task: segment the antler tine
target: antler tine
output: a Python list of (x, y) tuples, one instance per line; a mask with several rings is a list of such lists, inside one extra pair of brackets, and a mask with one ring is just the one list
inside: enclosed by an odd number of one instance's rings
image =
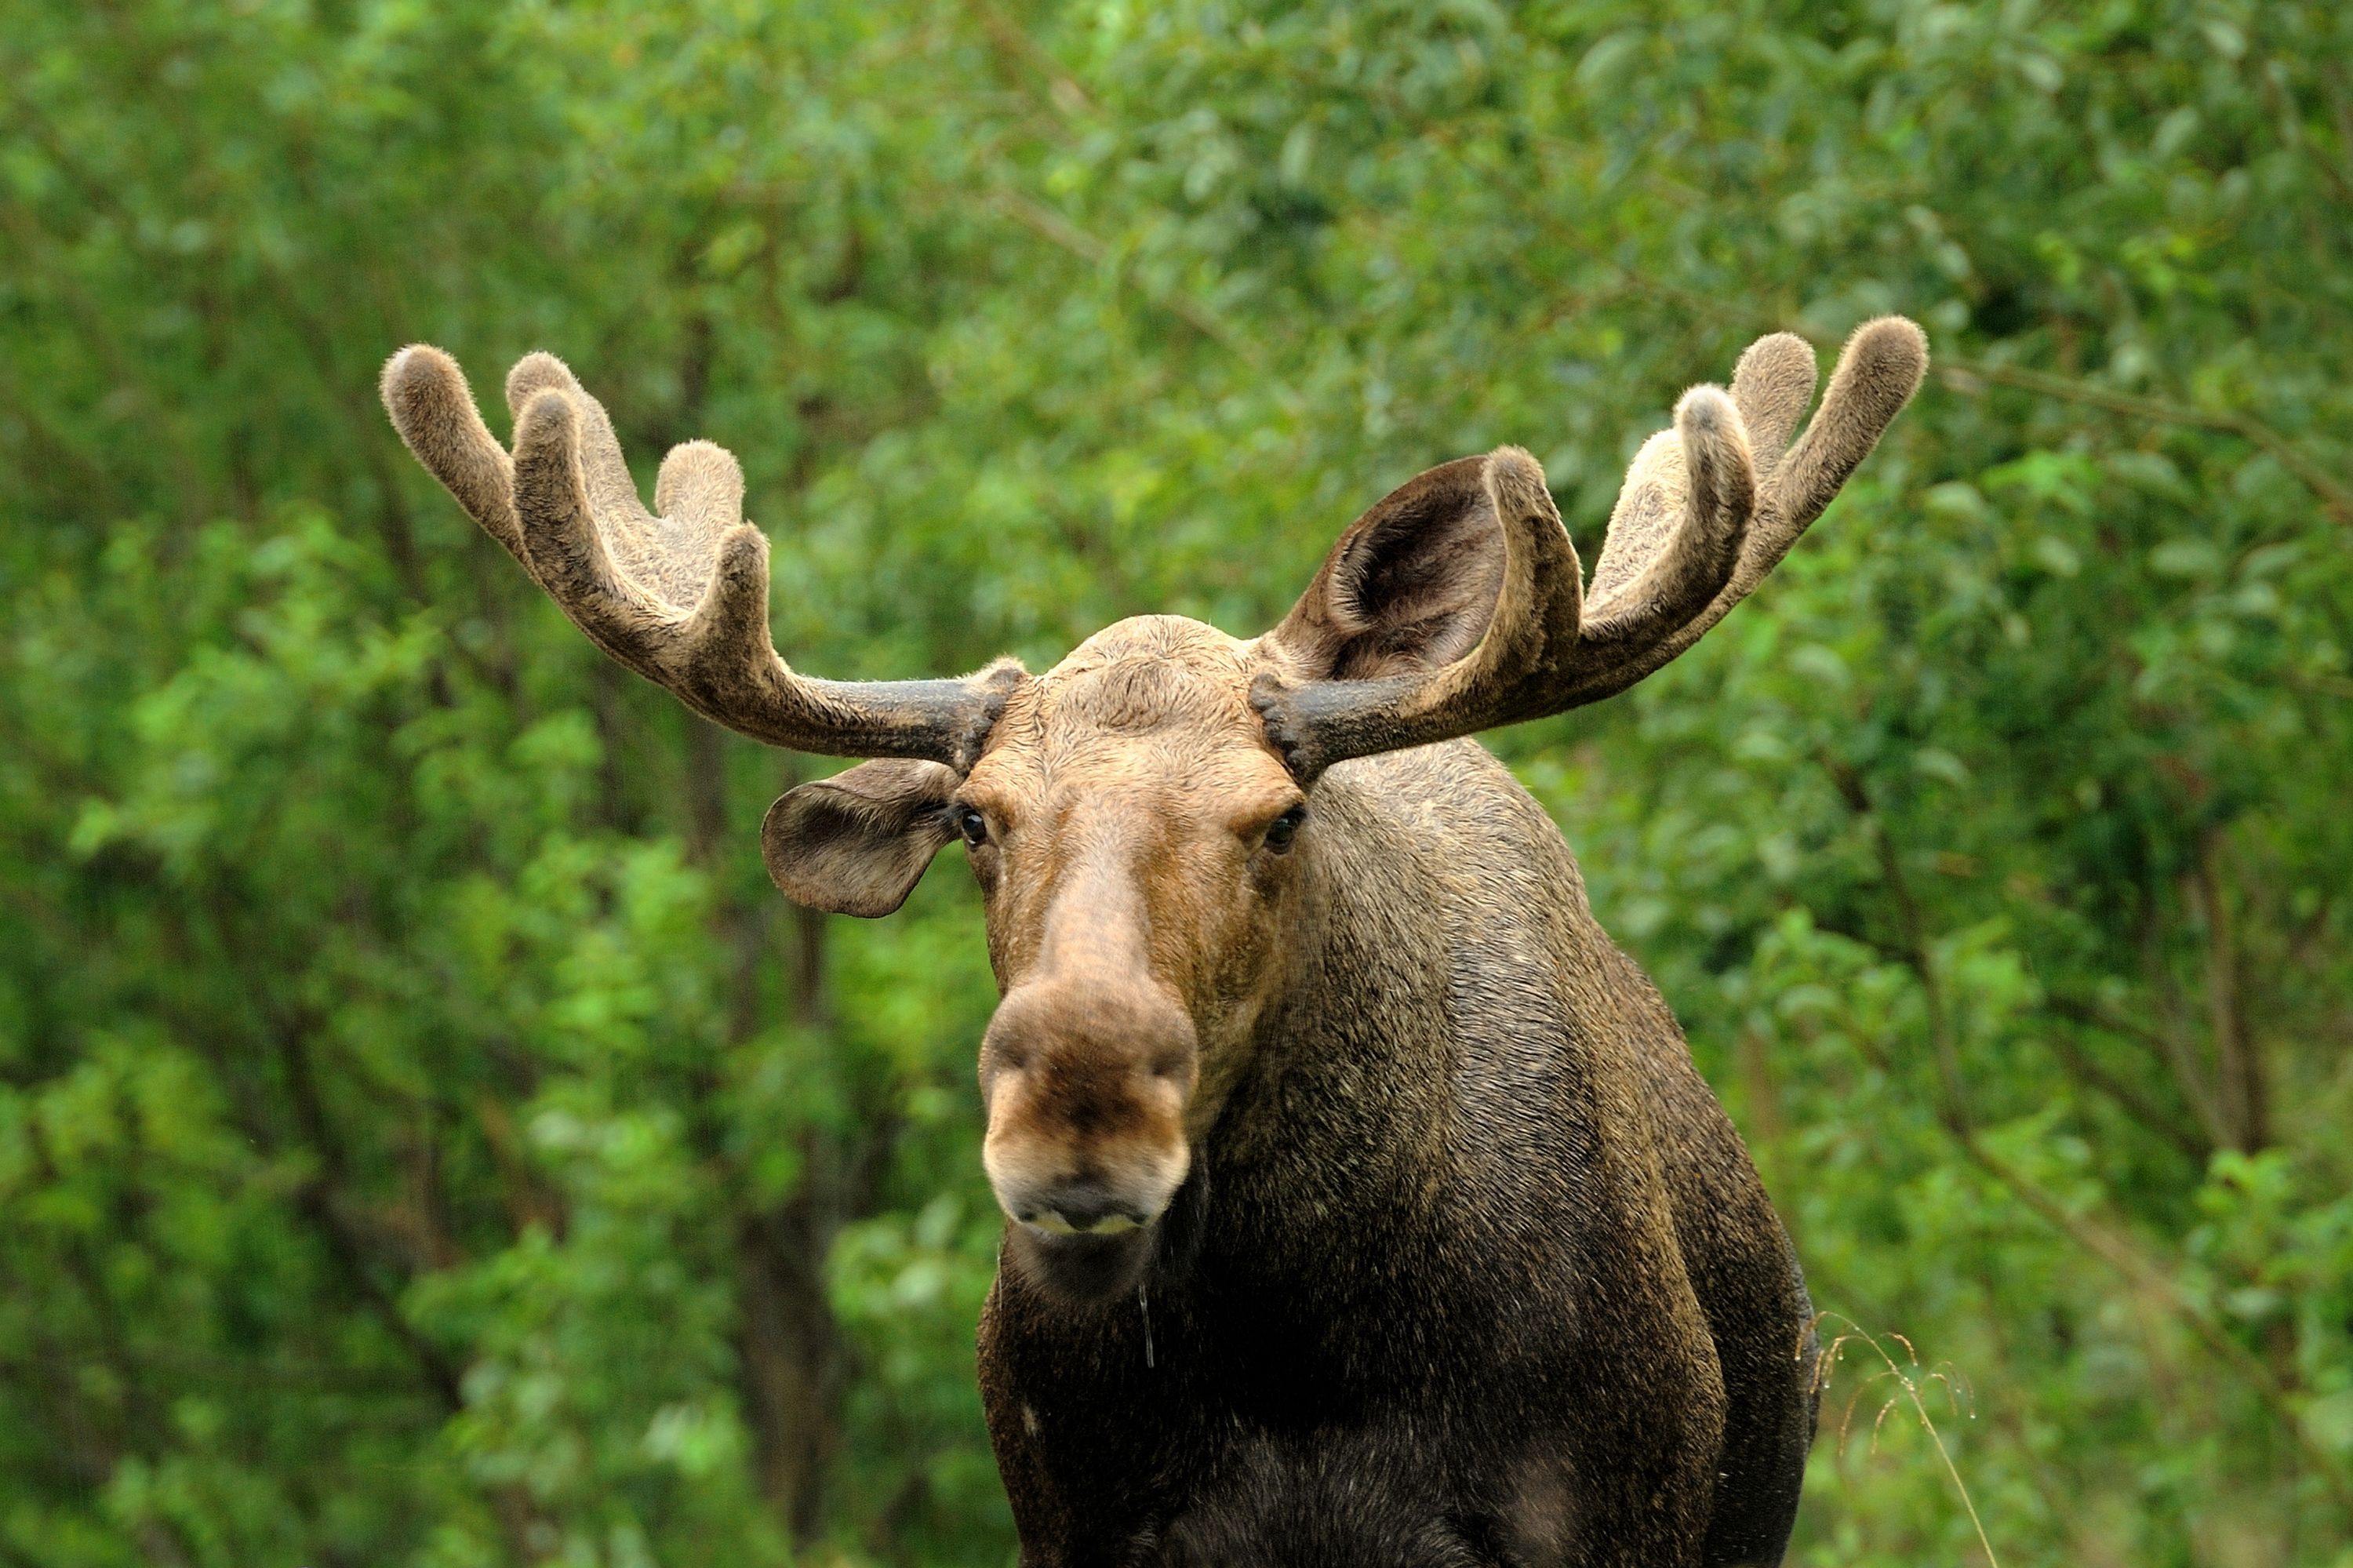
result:
[[(1817, 372), (1813, 350), (1803, 339), (1784, 332), (1761, 338), (1743, 354), (1732, 388), (1755, 457), (1759, 482), (1754, 518), (1729, 574), (1701, 609), (1645, 645), (1599, 664), (1575, 694), (1575, 704), (1591, 703), (1623, 691), (1680, 655), (1754, 590), (1830, 503), (1919, 387), (1927, 366), (1927, 341), (1920, 327), (1904, 317), (1877, 317), (1854, 330), (1844, 345), (1820, 408), (1793, 448), (1782, 448), (1811, 398)], [(1643, 465), (1639, 456), (1626, 486), (1633, 493)], [(1613, 514), (1609, 546), (1616, 545), (1619, 521)]]
[(1770, 488), (1791, 438), (1810, 407), (1820, 374), (1812, 346), (1794, 333), (1773, 333), (1751, 344), (1739, 358), (1733, 376), (1733, 395), (1748, 435), (1759, 485)]
[[(1761, 578), (1830, 503), (1923, 382), (1929, 359), (1926, 334), (1913, 322), (1896, 315), (1866, 322), (1854, 331), (1842, 349), (1820, 409), (1777, 471), (1771, 501), (1777, 528), (1757, 541), (1756, 576)], [(1737, 583), (1752, 562), (1745, 560)]]
[[(585, 494), (608, 553), (622, 574), (674, 608), (690, 608), (697, 601), (709, 575), (719, 535), (712, 518), (657, 517), (644, 508), (606, 409), (560, 359), (543, 351), (528, 355), (511, 370), (505, 393), (517, 423), (519, 445), (522, 415), (535, 396), (547, 390), (567, 397), (578, 412), (577, 449)], [(741, 476), (735, 469), (735, 510), (720, 526), (740, 523)], [(708, 443), (698, 443), (721, 455), (733, 469), (733, 458)]]
[(963, 680), (839, 683), (797, 674), (775, 651), (768, 630), (768, 546), (764, 535), (741, 520), (742, 471), (732, 456), (710, 442), (686, 442), (670, 452), (656, 485), (659, 516), (643, 508), (604, 408), (552, 355), (533, 354), (516, 365), (506, 387), (517, 420), (513, 454), (501, 450), (481, 422), (456, 364), (438, 350), (417, 344), (395, 356), (384, 374), (385, 400), (406, 442), (482, 525), (514, 555), (577, 628), (608, 653), (714, 721), (770, 744), (827, 755), (925, 759), (969, 768), (1021, 670), (1005, 660)]
[[(672, 614), (617, 571), (607, 540), (620, 530), (599, 525), (579, 449), (583, 409), (575, 397), (560, 387), (543, 387), (528, 394), (515, 425), (512, 493), (526, 549), (543, 586), (574, 624), (607, 652), (657, 683), (668, 684), (660, 652), (670, 641)], [(617, 509), (608, 501), (605, 519), (617, 524)]]
[(442, 350), (422, 344), (406, 346), (387, 360), (380, 379), (380, 394), (393, 423), (408, 449), (481, 527), (531, 570), (512, 503), (511, 459), (484, 425), (459, 365)]
[[(1649, 546), (1637, 567), (1630, 561), (1605, 588), (1597, 568), (1596, 602), (1583, 637), (1578, 673), (1623, 659), (1690, 620), (1722, 589), (1735, 569), (1753, 515), (1756, 484), (1750, 444), (1735, 402), (1718, 387), (1693, 387), (1677, 405), (1675, 428), (1666, 440), (1654, 438), (1637, 457), (1637, 471), (1647, 455), (1653, 462), (1646, 493), (1625, 526), (1640, 530)], [(1603, 554), (1608, 566), (1621, 529), (1615, 514)]]
[(690, 440), (671, 448), (656, 476), (655, 509), (658, 514), (702, 529), (725, 529), (741, 523), (744, 482), (740, 465), (728, 450), (705, 440)]

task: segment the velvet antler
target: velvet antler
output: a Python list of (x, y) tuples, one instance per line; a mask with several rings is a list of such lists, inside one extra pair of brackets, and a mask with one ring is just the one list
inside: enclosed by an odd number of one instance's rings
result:
[(553, 355), (533, 354), (514, 366), (506, 387), (516, 431), (512, 454), (499, 447), (481, 419), (458, 365), (440, 350), (419, 344), (395, 355), (382, 374), (383, 400), (406, 446), (491, 535), (508, 549), (580, 630), (610, 655), (712, 720), (768, 744), (832, 756), (930, 759), (964, 771), (976, 758), (1020, 668), (1005, 661), (961, 680), (841, 683), (797, 674), (774, 650), (768, 622), (768, 540), (742, 518), (743, 472), (731, 453), (706, 441), (688, 441), (669, 452), (655, 482), (656, 513), (643, 507), (605, 409)]
[(1595, 702), (1626, 689), (1685, 650), (1756, 587), (1832, 498), (1920, 384), (1927, 364), (1926, 336), (1911, 321), (1890, 316), (1863, 324), (1846, 344), (1820, 408), (1794, 446), (1784, 447), (1815, 389), (1815, 355), (1803, 339), (1782, 333), (1757, 341), (1740, 357), (1731, 390), (1696, 387), (1678, 405), (1674, 429), (1651, 439), (1630, 467), (1589, 588), (1536, 461), (1519, 448), (1501, 448), (1482, 461), (1476, 484), (1450, 511), (1414, 493), (1466, 463), (1430, 471), (1358, 520), (1275, 638), (1301, 641), (1370, 635), (1370, 571), (1397, 550), (1381, 534), (1428, 526), (1415, 510), (1456, 529), (1466, 517), (1500, 530), (1502, 564), (1491, 609), (1474, 643), (1457, 656), (1364, 679), (1294, 679), (1263, 674), (1252, 694), (1271, 740), (1303, 780), (1344, 759), (1447, 739)]

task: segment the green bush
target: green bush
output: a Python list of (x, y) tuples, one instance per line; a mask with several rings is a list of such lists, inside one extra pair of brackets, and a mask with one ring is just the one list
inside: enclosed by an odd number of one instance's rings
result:
[[(1975, 1398), (1932, 1408), (2004, 1562), (2353, 1564), (2353, 9), (2301, 0), (1636, 5), (870, 4), (435, 6), (402, 0), (0, 5), (0, 1563), (195, 1565), (1007, 1562), (1011, 1538), (972, 1392), (971, 1326), (994, 1256), (969, 1073), (990, 997), (976, 899), (950, 864), (887, 923), (819, 921), (776, 898), (754, 853), (758, 814), (803, 764), (713, 732), (596, 656), (400, 451), (373, 395), (381, 359), (415, 338), (457, 352), (485, 392), (523, 350), (556, 348), (610, 404), (634, 460), (700, 433), (737, 451), (776, 550), (776, 639), (797, 664), (843, 677), (955, 672), (1010, 651), (1039, 666), (1119, 615), (1175, 609), (1246, 634), (1272, 622), (1348, 516), (1422, 466), (1512, 440), (1541, 457), (1589, 559), (1623, 463), (1683, 389), (1777, 326), (1823, 344), (1885, 309), (1922, 320), (1937, 355), (1927, 390), (1775, 580), (1689, 657), (1623, 700), (1496, 737), (1579, 849), (1602, 917), (1657, 978), (1757, 1152), (1824, 1305), (1964, 1374)], [(1846, 1567), (1982, 1555), (1934, 1446), (1852, 1357), (1832, 1387), (1793, 1562)]]

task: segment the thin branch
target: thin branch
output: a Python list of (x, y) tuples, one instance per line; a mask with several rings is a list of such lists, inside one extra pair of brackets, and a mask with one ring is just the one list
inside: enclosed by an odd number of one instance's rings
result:
[(2148, 1130), (2170, 1143), (2202, 1171), (2211, 1158), (2213, 1147), (2198, 1129), (2187, 1127), (2126, 1081), (2111, 1073), (2065, 1033), (2054, 1031), (2048, 1042), (2073, 1076), (2107, 1096)]
[[(2218, 1143), (2192, 1104), (2193, 1125), (2186, 1125), (2129, 1082), (2115, 1076), (2064, 1034), (2053, 1034), (2052, 1044), (2086, 1078), (2132, 1109), (2152, 1128), (2176, 1142), (2202, 1167)], [(2045, 989), (2042, 1001), (2043, 1009), (2074, 1023), (2140, 1043), (2156, 1053), (2169, 1068), (2175, 1053), (2163, 1034), (2093, 1001)]]
[(2138, 939), (2143, 966), (2163, 1026), (2156, 1037), (2185, 1100), (2214, 1145), (2221, 1148), (2232, 1142), (2230, 1129), (2221, 1109), (2218, 1092), (2209, 1089), (2194, 1054), (2181, 998), (2165, 960), (2156, 891), (2144, 879), (2139, 888), (2140, 901)]
[(2340, 1457), (2318, 1441), (2294, 1410), (2287, 1391), (2272, 1369), (2240, 1343), (2158, 1263), (2148, 1257), (2128, 1236), (2089, 1215), (2073, 1213), (1972, 1139), (1962, 1140), (1966, 1155), (2041, 1217), (2161, 1303), (2186, 1324), (2207, 1349), (2227, 1363), (2250, 1384), (2321, 1476), (2340, 1506), (2353, 1511), (2353, 1476)]
[(1884, 883), (1895, 906), (1903, 938), (1901, 957), (1920, 981), (1939, 1084), (1938, 1118), (1964, 1142), (1974, 1135), (1955, 1038), (1920, 907), (1913, 895), (1883, 815), (1877, 811), (1859, 774), (1841, 761), (1825, 756), (1824, 762), (1843, 801), (1871, 829)]
[(2097, 1001), (2045, 989), (2044, 1002), (2047, 1009), (2071, 1021), (2122, 1037), (2136, 1040), (2161, 1053), (2168, 1049), (2165, 1040), (2158, 1031), (2116, 1012)]
[(1922, 988), (1942, 1090), (1938, 1118), (1967, 1158), (2049, 1224), (2168, 1308), (2214, 1355), (2241, 1374), (2297, 1445), (2341, 1506), (2353, 1511), (2353, 1469), (2314, 1435), (2293, 1407), (2288, 1391), (2273, 1369), (2242, 1345), (2158, 1263), (2150, 1259), (2122, 1230), (2072, 1212), (1984, 1146), (1968, 1114), (1958, 1074), (1957, 1052), (1930, 946), (1890, 835), (1860, 776), (1835, 758), (1824, 758), (1844, 802), (1871, 826), (1880, 848), (1881, 865), (1905, 930), (1916, 981)]
[(2235, 411), (2211, 410), (2119, 392), (2085, 382), (2021, 366), (1947, 357), (1937, 365), (1938, 373), (1949, 386), (1968, 396), (1978, 393), (1980, 382), (2002, 385), (2146, 420), (2211, 430), (2235, 436), (2263, 450), (2312, 491), (2338, 522), (2353, 524), (2353, 484), (2337, 476), (2271, 427), (2250, 415)]
[[(1109, 244), (1076, 228), (1059, 213), (1026, 195), (1001, 188), (987, 198), (990, 207), (1054, 245), (1093, 265), (1113, 267), (1125, 281), (1135, 283)], [(1139, 285), (1139, 291), (1155, 303), (1163, 306), (1203, 335), (1253, 365), (1258, 359), (1256, 349), (1216, 312), (1180, 291), (1171, 290), (1161, 295)]]
[(1096, 105), (1082, 85), (1064, 68), (1060, 60), (1032, 38), (991, 0), (967, 0), (966, 5), (1004, 57), (1044, 79), (1054, 108), (1066, 118), (1096, 112)]
[(319, 1163), (318, 1170), (294, 1194), (296, 1207), (308, 1218), (347, 1285), (401, 1345), (449, 1414), (460, 1414), (465, 1406), (459, 1368), (411, 1322), (391, 1293), (377, 1280), (368, 1265), (364, 1242), (343, 1213), (336, 1196), (344, 1171), (341, 1140), (329, 1121), (311, 1066), (304, 1020), (281, 1018), (272, 1007), (268, 1022), (304, 1142)]
[(2221, 826), (2209, 822), (2200, 830), (2194, 872), (2189, 883), (2194, 903), (2206, 927), (2205, 956), (2208, 1007), (2216, 1053), (2219, 1094), (2237, 1147), (2252, 1155), (2270, 1143), (2268, 1095), (2260, 1047), (2248, 1031), (2241, 995), (2239, 959), (2221, 860), (2226, 848)]
[(2342, 203), (2353, 204), (2353, 179), (2306, 135), (2302, 110), (2271, 68), (2274, 61), (2259, 58), (2250, 59), (2255, 79), (2276, 120), (2280, 138), (2289, 150), (2301, 155), (2327, 179)]

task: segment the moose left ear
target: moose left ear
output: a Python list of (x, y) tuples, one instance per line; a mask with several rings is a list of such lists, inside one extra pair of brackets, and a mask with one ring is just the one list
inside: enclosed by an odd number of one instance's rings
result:
[(836, 776), (799, 786), (774, 801), (762, 826), (763, 855), (775, 885), (795, 902), (815, 909), (865, 917), (888, 916), (903, 903), (936, 853), (956, 832), (946, 808), (961, 780), (956, 771), (937, 762), (905, 759), (868, 761)]
[(1489, 459), (1476, 456), (1446, 463), (1419, 475), (1376, 503), (1343, 533), (1308, 588), (1269, 640), (1285, 650), (1307, 681), (1359, 680), (1441, 666), (1462, 656), (1478, 642), (1494, 611), (1504, 565), (1504, 546), (1488, 480)]

